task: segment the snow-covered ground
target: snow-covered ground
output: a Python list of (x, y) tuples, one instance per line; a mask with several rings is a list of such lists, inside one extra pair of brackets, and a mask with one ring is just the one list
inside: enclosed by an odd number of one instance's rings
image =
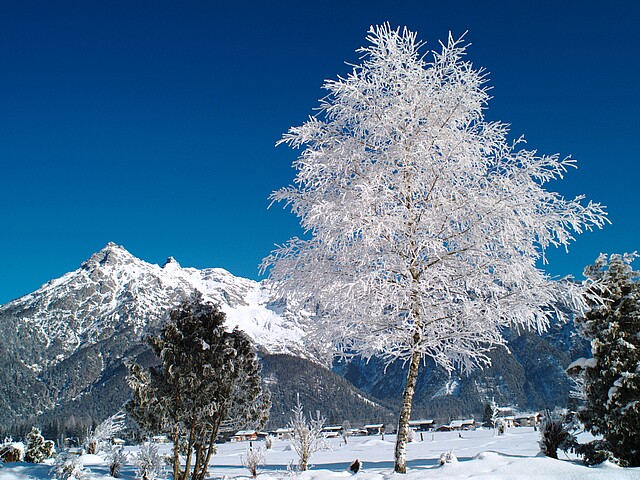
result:
[[(456, 480), (469, 479), (503, 480), (536, 479), (589, 480), (603, 479), (610, 480), (640, 479), (640, 468), (624, 469), (608, 463), (595, 467), (585, 467), (576, 459), (559, 452), (559, 460), (538, 456), (539, 449), (537, 443), (540, 434), (531, 428), (511, 428), (503, 436), (495, 436), (493, 430), (479, 430), (471, 432), (461, 432), (461, 438), (457, 432), (424, 433), (422, 442), (418, 433), (416, 441), (408, 445), (408, 475), (393, 474), (393, 453), (395, 437), (387, 434), (383, 440), (379, 437), (351, 437), (347, 446), (339, 439), (327, 439), (329, 450), (315, 453), (311, 460), (312, 468), (305, 473), (292, 473), (287, 467), (296, 463), (297, 458), (288, 441), (276, 441), (273, 449), (268, 451), (266, 464), (262, 467), (258, 478), (264, 480), (276, 480), (294, 478), (309, 480), (325, 480), (347, 478), (363, 480), (403, 480), (436, 479)], [(248, 442), (220, 444), (218, 453), (212, 460), (209, 473), (211, 479), (250, 479), (248, 471), (242, 466), (241, 458), (246, 452)], [(48, 466), (23, 463), (14, 463), (0, 468), (0, 480), (21, 480), (50, 478)], [(91, 479), (109, 479), (108, 466), (102, 455), (88, 455), (83, 457), (85, 466), (91, 470)], [(451, 449), (459, 461), (438, 467), (440, 454)], [(354, 476), (348, 470), (349, 464), (357, 458), (364, 463), (363, 470)], [(130, 462), (123, 470), (121, 478), (135, 479), (135, 466)], [(131, 454), (135, 453), (137, 447), (126, 447)], [(252, 442), (255, 447), (261, 446), (263, 442)], [(163, 444), (162, 449), (168, 452), (170, 447)]]

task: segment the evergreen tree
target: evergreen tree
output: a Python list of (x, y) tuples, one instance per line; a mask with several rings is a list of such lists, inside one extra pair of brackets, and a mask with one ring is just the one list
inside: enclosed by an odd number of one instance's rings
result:
[(622, 465), (640, 467), (640, 377), (640, 281), (640, 272), (633, 270), (631, 264), (637, 255), (631, 254), (608, 256), (603, 254), (590, 266), (585, 269), (585, 276), (595, 282), (594, 287), (602, 297), (602, 303), (593, 302), (589, 311), (583, 316), (576, 319), (576, 323), (583, 335), (591, 341), (593, 358), (573, 363), (579, 369), (584, 390), (585, 403), (578, 416), (588, 430), (595, 435), (601, 435), (602, 439), (581, 448), (587, 463), (596, 463), (608, 458), (617, 458)]
[(54, 445), (52, 441), (48, 440), (46, 442), (42, 435), (40, 429), (34, 426), (27, 436), (27, 444), (24, 457), (26, 462), (39, 463), (52, 456), (54, 452)]
[[(206, 476), (207, 466), (215, 448), (214, 443), (221, 428), (234, 428), (261, 427), (266, 422), (270, 405), (269, 394), (262, 391), (258, 359), (249, 337), (237, 329), (229, 332), (225, 328), (225, 314), (216, 306), (197, 299), (186, 303), (170, 313), (170, 321), (163, 327), (160, 336), (148, 337), (148, 343), (161, 362), (159, 366), (146, 369), (136, 364), (130, 366), (129, 383), (133, 391), (133, 397), (126, 407), (131, 417), (148, 433), (165, 433), (174, 441), (173, 460), (173, 477), (177, 480), (185, 480), (191, 475), (192, 480), (201, 480)], [(186, 456), (186, 466), (181, 472), (179, 460), (180, 452)]]
[(483, 426), (490, 427), (494, 427), (495, 425), (493, 417), (494, 415), (494, 410), (491, 404), (490, 403), (486, 403), (484, 409), (482, 420), (482, 422)]

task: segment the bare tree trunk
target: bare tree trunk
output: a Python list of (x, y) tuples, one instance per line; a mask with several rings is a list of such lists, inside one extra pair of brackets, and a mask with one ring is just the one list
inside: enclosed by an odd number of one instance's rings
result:
[(180, 470), (179, 447), (179, 435), (176, 431), (172, 435), (172, 439), (174, 444), (173, 451), (173, 479), (180, 480)]
[(397, 437), (395, 452), (395, 461), (394, 470), (398, 473), (406, 473), (406, 452), (408, 437), (408, 432), (413, 398), (417, 381), (419, 365), (420, 364), (421, 354), (415, 343), (409, 367), (409, 370), (403, 396), (403, 402), (398, 422)]
[(193, 452), (194, 441), (196, 421), (194, 417), (191, 422), (189, 433), (187, 448), (186, 455), (186, 461), (184, 474), (183, 478), (186, 480), (190, 477)]
[(208, 467), (212, 454), (216, 451), (215, 442), (219, 430), (220, 424), (220, 416), (217, 416), (212, 427), (211, 435), (210, 435), (208, 447), (204, 461), (204, 466), (202, 479), (206, 474)]

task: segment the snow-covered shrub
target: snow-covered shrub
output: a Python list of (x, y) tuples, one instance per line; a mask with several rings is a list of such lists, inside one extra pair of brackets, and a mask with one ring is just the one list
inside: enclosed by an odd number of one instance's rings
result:
[(121, 470), (128, 458), (128, 455), (124, 452), (122, 448), (116, 448), (111, 451), (107, 457), (107, 460), (109, 464), (110, 475), (115, 478), (119, 478)]
[(267, 450), (271, 450), (273, 448), (275, 441), (275, 437), (274, 437), (271, 435), (267, 435), (265, 438), (265, 447)]
[(250, 472), (253, 478), (256, 478), (258, 474), (258, 467), (264, 465), (266, 461), (266, 448), (262, 447), (252, 448), (253, 447), (248, 447), (245, 453), (241, 458), (241, 462), (243, 466), (247, 468)]
[(597, 440), (584, 444), (580, 444), (576, 446), (576, 452), (581, 455), (582, 455), (584, 463), (589, 466), (597, 465), (605, 461), (609, 461), (618, 464), (620, 463), (620, 459), (616, 458), (610, 450), (608, 443), (602, 440)]
[(415, 430), (414, 430), (410, 428), (407, 431), (406, 438), (408, 443), (411, 443), (415, 441)]
[(341, 434), (345, 445), (347, 445), (349, 437), (352, 435), (352, 431), (350, 422), (347, 420), (345, 420), (342, 425)]
[(84, 467), (80, 456), (71, 454), (65, 451), (63, 451), (56, 456), (55, 462), (50, 471), (51, 478), (57, 480), (88, 480), (90, 477), (90, 470)]
[(86, 452), (90, 454), (95, 454), (111, 445), (111, 441), (116, 435), (124, 429), (125, 421), (125, 415), (123, 412), (119, 412), (104, 420), (92, 431), (89, 433), (85, 445)]
[(455, 463), (458, 461), (456, 456), (452, 453), (454, 452), (450, 450), (444, 452), (440, 455), (438, 463), (442, 466), (443, 465), (447, 463)]
[(289, 423), (289, 427), (291, 431), (291, 444), (299, 456), (299, 460), (298, 467), (300, 471), (305, 471), (308, 467), (308, 463), (313, 453), (325, 447), (324, 438), (322, 431), (326, 419), (322, 416), (314, 420), (311, 416), (307, 422), (301, 405), (298, 397), (298, 404), (292, 409), (293, 415)]
[(567, 423), (564, 415), (552, 414), (547, 411), (546, 417), (542, 424), (540, 431), (541, 438), (539, 442), (540, 447), (545, 456), (557, 459), (557, 450), (560, 449), (565, 452), (573, 448), (576, 443), (576, 438), (572, 432), (571, 425)]
[(136, 478), (142, 480), (151, 480), (162, 479), (166, 477), (164, 465), (165, 465), (165, 460), (158, 452), (158, 447), (150, 443), (146, 443), (140, 447), (139, 451), (135, 459), (135, 464), (137, 467), (136, 474)]
[(53, 441), (49, 440), (46, 441), (42, 435), (40, 429), (34, 426), (27, 436), (27, 444), (24, 457), (26, 462), (35, 463), (40, 463), (54, 455), (55, 449)]
[(5, 439), (4, 443), (0, 447), (0, 462), (5, 463), (21, 462), (24, 457), (24, 445), (20, 442), (13, 442), (12, 439)]
[(352, 473), (357, 474), (363, 467), (363, 462), (358, 459), (356, 459), (350, 464), (349, 469)]

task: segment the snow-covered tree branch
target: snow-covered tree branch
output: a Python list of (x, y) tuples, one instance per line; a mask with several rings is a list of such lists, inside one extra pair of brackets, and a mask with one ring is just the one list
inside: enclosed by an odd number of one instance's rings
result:
[(575, 306), (585, 307), (579, 288), (553, 281), (536, 266), (548, 247), (567, 247), (577, 234), (608, 222), (603, 206), (578, 197), (571, 200), (543, 188), (551, 179), (560, 179), (575, 161), (555, 155), (546, 156), (521, 148), (523, 141), (509, 142), (507, 124), (484, 120), (489, 97), (485, 74), (465, 59), (465, 43), (450, 36), (439, 52), (432, 52), (430, 60), (420, 52), (421, 44), (414, 33), (384, 25), (370, 28), (367, 47), (361, 48), (362, 62), (345, 78), (326, 81), (327, 96), (321, 101), (319, 113), (283, 136), (281, 142), (303, 150), (294, 165), (298, 172), (293, 185), (274, 192), (271, 199), (288, 205), (310, 237), (292, 239), (263, 260), (278, 293), (318, 313), (317, 341), (334, 345), (340, 354), (382, 355), (389, 361), (402, 358), (410, 365), (399, 424), (395, 471), (406, 472), (406, 437), (419, 361), (427, 355), (449, 370), (487, 365), (489, 349), (504, 343), (500, 328), (515, 325), (540, 331), (545, 329), (557, 303), (568, 295)]

